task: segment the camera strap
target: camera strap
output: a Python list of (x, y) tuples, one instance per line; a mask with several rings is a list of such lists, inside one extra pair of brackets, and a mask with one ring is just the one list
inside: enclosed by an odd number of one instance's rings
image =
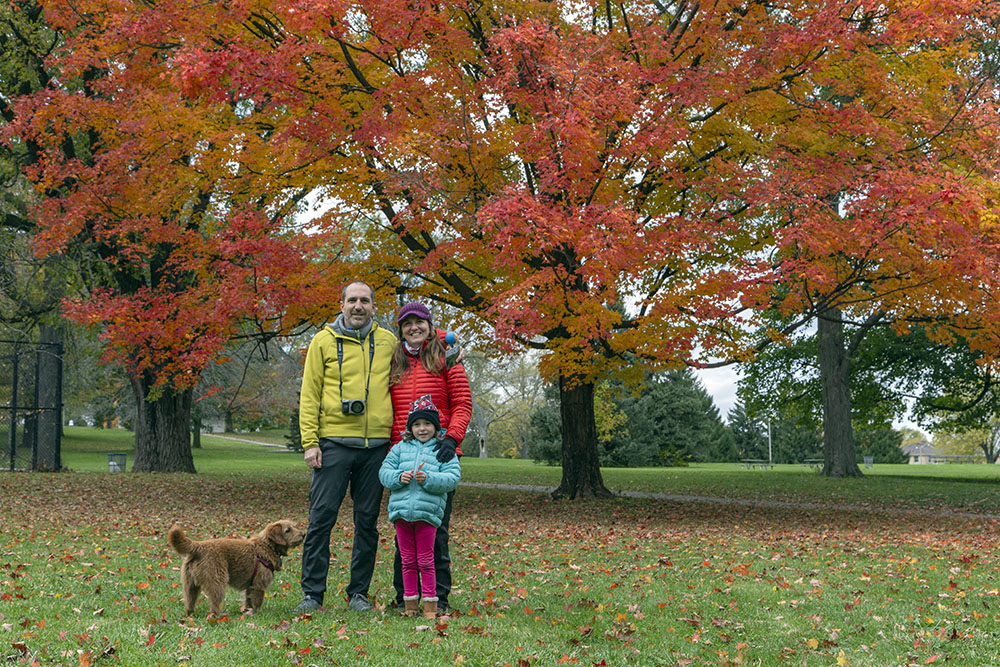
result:
[[(375, 350), (374, 331), (373, 328), (368, 337), (369, 343), (369, 361), (365, 383), (365, 401), (367, 402), (369, 394), (369, 386), (373, 363)], [(340, 399), (344, 401), (343, 392), (343, 378), (342, 365), (344, 356), (343, 341), (338, 335), (336, 338), (338, 366), (339, 392)]]

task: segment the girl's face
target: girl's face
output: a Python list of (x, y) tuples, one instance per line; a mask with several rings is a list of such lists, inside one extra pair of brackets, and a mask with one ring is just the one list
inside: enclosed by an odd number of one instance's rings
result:
[(435, 436), (435, 427), (429, 420), (419, 418), (414, 420), (411, 426), (411, 430), (415, 438), (421, 442), (426, 442)]
[(405, 318), (400, 326), (403, 337), (408, 344), (413, 348), (420, 348), (425, 341), (429, 339), (431, 329), (428, 321), (413, 315)]

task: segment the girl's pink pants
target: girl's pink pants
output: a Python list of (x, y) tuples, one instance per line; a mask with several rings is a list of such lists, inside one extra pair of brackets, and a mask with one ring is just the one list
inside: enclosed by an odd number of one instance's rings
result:
[(436, 597), (436, 580), (434, 556), (434, 545), (437, 528), (430, 524), (422, 521), (412, 522), (398, 519), (395, 523), (396, 534), (402, 563), (402, 573), (404, 597), (412, 598), (418, 595), (418, 573), (424, 599)]

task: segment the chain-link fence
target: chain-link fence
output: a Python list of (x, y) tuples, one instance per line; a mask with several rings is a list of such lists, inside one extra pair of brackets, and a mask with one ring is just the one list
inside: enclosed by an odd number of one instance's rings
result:
[(0, 445), (7, 453), (7, 470), (55, 471), (62, 469), (60, 444), (62, 395), (62, 344), (0, 340)]

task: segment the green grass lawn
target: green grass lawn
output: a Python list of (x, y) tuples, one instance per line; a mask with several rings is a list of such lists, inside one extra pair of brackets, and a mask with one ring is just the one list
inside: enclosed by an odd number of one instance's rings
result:
[[(436, 623), (406, 620), (385, 609), (391, 597), (391, 530), (383, 516), (380, 551), (371, 593), (380, 610), (367, 616), (349, 613), (343, 601), (352, 535), (349, 499), (333, 532), (327, 609), (308, 618), (288, 615), (300, 598), (298, 549), (286, 560), (257, 616), (240, 617), (236, 592), (227, 595), (228, 619), (209, 623), (204, 599), (193, 618), (183, 618), (179, 586), (180, 558), (165, 545), (166, 529), (176, 520), (195, 538), (250, 534), (277, 517), (306, 523), (309, 476), (299, 453), (205, 436), (194, 458), (199, 475), (107, 473), (107, 452), (131, 452), (131, 433), (68, 428), (62, 461), (72, 472), (57, 474), (0, 473), (0, 654), (12, 664), (231, 665), (404, 665), (847, 665), (1000, 664), (1000, 569), (996, 507), (999, 474), (987, 466), (876, 466), (859, 480), (828, 480), (799, 466), (780, 466), (772, 471), (746, 471), (725, 463), (678, 469), (604, 470), (609, 488), (667, 494), (789, 501), (806, 505), (781, 507), (626, 498), (579, 502), (554, 501), (546, 494), (464, 486), (456, 495), (452, 543), (456, 615)], [(522, 462), (464, 458), (464, 481), (555, 486), (560, 470)]]

